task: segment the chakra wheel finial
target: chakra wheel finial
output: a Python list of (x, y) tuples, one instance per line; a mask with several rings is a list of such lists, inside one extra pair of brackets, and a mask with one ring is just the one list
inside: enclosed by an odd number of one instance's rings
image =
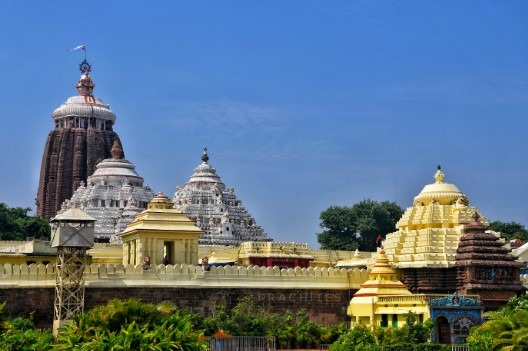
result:
[(81, 72), (81, 74), (89, 74), (91, 71), (91, 66), (85, 58), (79, 65), (79, 68)]

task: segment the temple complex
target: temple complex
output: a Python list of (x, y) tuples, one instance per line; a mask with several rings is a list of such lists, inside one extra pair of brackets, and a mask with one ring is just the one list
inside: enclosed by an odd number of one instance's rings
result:
[(408, 208), (396, 225), (397, 231), (387, 235), (383, 245), (388, 258), (401, 275), (402, 280), (409, 290), (415, 293), (436, 293), (447, 294), (455, 292), (456, 273), (455, 268), (457, 249), (466, 224), (471, 222), (473, 214), (479, 214), (479, 221), (487, 225), (487, 221), (479, 212), (477, 208), (469, 206), (468, 198), (453, 184), (444, 182), (445, 176), (439, 167), (434, 177), (435, 183), (426, 185), (420, 193), (415, 197), (413, 206)]
[(43, 155), (36, 203), (38, 216), (49, 219), (55, 216), (64, 200), (69, 199), (77, 188), (94, 172), (96, 164), (106, 158), (110, 157), (110, 151), (114, 141), (119, 141), (118, 135), (112, 130), (116, 118), (109, 106), (93, 95), (95, 85), (90, 76), (91, 67), (85, 59), (80, 66), (82, 75), (76, 86), (79, 95), (70, 98), (52, 113), (55, 125), (55, 129), (49, 133)]
[(173, 203), (161, 193), (151, 200), (147, 209), (137, 216), (133, 222), (129, 224), (123, 233), (119, 234), (123, 243), (123, 265), (138, 265), (143, 264), (143, 269), (149, 269), (151, 265), (165, 264), (166, 265), (185, 264), (189, 265), (196, 264), (198, 260), (198, 238), (203, 232), (181, 211), (173, 208)]
[(87, 178), (87, 185), (82, 182), (71, 198), (65, 201), (63, 210), (68, 207), (78, 208), (97, 219), (95, 223), (95, 237), (98, 242), (119, 241), (115, 235), (125, 230), (127, 224), (132, 222), (137, 214), (146, 209), (149, 202), (155, 195), (148, 186), (144, 185), (144, 180), (136, 173), (134, 164), (125, 159), (120, 143), (116, 139), (111, 150), (112, 158), (106, 159), (97, 164), (95, 172)]
[(458, 247), (455, 266), (457, 273), (457, 291), (462, 294), (478, 294), (486, 309), (496, 309), (502, 306), (512, 297), (525, 290), (521, 283), (519, 271), (522, 263), (516, 261), (496, 235), (486, 231), (486, 226), (479, 221), (479, 217), (476, 212), (473, 216), (473, 221), (466, 225)]
[(381, 250), (378, 255), (369, 275), (369, 279), (364, 283), (360, 285), (360, 289), (356, 292), (350, 302), (347, 313), (351, 318), (351, 326), (360, 325), (386, 327), (390, 326), (395, 327), (399, 327), (405, 324), (406, 314), (412, 311), (417, 314), (421, 322), (430, 317), (429, 309), (424, 295), (413, 295), (405, 286), (402, 282), (397, 279), (396, 274), (383, 250)]
[(202, 162), (195, 170), (189, 181), (183, 186), (178, 186), (173, 199), (175, 208), (184, 211), (205, 232), (200, 238), (200, 244), (231, 245), (238, 245), (245, 241), (272, 241), (257, 223), (242, 204), (241, 200), (237, 199), (233, 188), (227, 188), (216, 173), (216, 169), (208, 163), (209, 157), (205, 148), (202, 157)]

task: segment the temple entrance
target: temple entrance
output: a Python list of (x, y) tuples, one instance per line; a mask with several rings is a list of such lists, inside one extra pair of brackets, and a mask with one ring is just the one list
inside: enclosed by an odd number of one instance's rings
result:
[(166, 241), (164, 242), (163, 257), (163, 264), (167, 265), (169, 264), (173, 264), (174, 260), (174, 247), (173, 242)]
[(451, 344), (451, 339), (450, 326), (448, 321), (446, 317), (441, 316), (436, 319), (435, 328), (435, 330), (437, 335), (436, 339), (438, 343), (445, 344)]

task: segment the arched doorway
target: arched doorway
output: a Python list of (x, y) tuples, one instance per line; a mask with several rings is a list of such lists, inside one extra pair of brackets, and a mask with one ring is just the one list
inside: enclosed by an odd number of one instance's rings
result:
[(447, 318), (443, 316), (441, 316), (436, 319), (435, 326), (435, 331), (437, 336), (436, 341), (437, 342), (443, 344), (451, 344), (451, 337), (450, 326)]

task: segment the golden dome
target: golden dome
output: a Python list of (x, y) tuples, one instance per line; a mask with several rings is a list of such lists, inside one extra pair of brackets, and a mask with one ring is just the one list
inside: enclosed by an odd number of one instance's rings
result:
[(414, 200), (415, 204), (427, 205), (434, 201), (435, 202), (443, 205), (447, 205), (454, 204), (460, 198), (468, 198), (453, 184), (444, 182), (445, 174), (441, 171), (441, 167), (438, 165), (438, 169), (434, 176), (435, 180), (435, 183), (426, 185), (420, 193), (416, 196)]

